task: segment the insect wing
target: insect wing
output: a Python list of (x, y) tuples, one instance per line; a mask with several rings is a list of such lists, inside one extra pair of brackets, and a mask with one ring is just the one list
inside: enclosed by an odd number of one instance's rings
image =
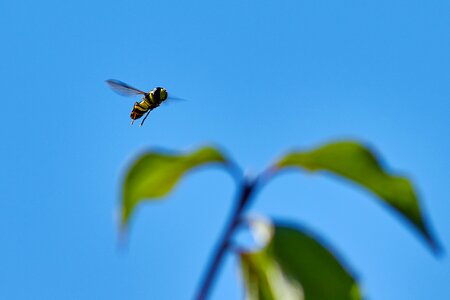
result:
[(132, 96), (141, 94), (145, 94), (146, 93), (129, 85), (121, 81), (113, 79), (108, 79), (110, 80), (106, 80), (107, 84), (117, 93), (123, 96)]
[(187, 101), (187, 99), (176, 97), (169, 96), (168, 99), (168, 100), (183, 101)]

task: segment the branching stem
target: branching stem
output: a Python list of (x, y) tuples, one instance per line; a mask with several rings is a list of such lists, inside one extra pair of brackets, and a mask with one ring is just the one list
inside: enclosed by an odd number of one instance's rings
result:
[(214, 252), (197, 294), (195, 298), (197, 300), (206, 300), (227, 251), (232, 237), (239, 225), (245, 209), (248, 205), (255, 190), (258, 184), (258, 178), (254, 179), (244, 179), (244, 182), (241, 187), (235, 208), (233, 212), (222, 236)]

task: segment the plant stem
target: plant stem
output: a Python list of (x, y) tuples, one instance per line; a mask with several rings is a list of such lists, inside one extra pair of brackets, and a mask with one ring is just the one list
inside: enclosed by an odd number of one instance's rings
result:
[(255, 189), (258, 180), (244, 179), (239, 195), (237, 204), (234, 211), (229, 220), (221, 239), (220, 239), (206, 273), (202, 281), (202, 283), (195, 299), (200, 300), (204, 300), (206, 299), (215, 279), (227, 250), (231, 239), (240, 222), (242, 214), (247, 206), (252, 194)]

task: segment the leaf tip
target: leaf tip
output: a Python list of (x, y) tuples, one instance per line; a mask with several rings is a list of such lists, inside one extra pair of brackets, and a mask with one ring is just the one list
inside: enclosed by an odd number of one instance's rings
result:
[(429, 245), (434, 256), (438, 258), (443, 257), (445, 254), (445, 250), (443, 246), (439, 243), (436, 237), (427, 232), (426, 234), (425, 232), (425, 238), (428, 245)]
[(421, 220), (420, 218), (417, 226), (418, 232), (423, 239), (423, 240), (427, 245), (428, 246), (435, 257), (440, 257), (444, 255), (445, 254), (445, 250), (439, 241), (431, 227), (424, 215)]

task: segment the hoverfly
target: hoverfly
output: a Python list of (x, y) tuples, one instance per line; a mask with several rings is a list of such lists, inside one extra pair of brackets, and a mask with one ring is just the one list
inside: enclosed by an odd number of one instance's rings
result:
[[(140, 125), (141, 127), (151, 111), (157, 107), (162, 103), (168, 98), (168, 94), (166, 89), (161, 87), (157, 87), (147, 93), (118, 80), (110, 79), (106, 81), (108, 84), (114, 91), (123, 96), (128, 96), (143, 95), (141, 102), (135, 102), (133, 109), (130, 115), (132, 120), (131, 125), (136, 120), (140, 118), (145, 114), (146, 114)], [(183, 99), (172, 97), (168, 99), (173, 99), (183, 100)]]

